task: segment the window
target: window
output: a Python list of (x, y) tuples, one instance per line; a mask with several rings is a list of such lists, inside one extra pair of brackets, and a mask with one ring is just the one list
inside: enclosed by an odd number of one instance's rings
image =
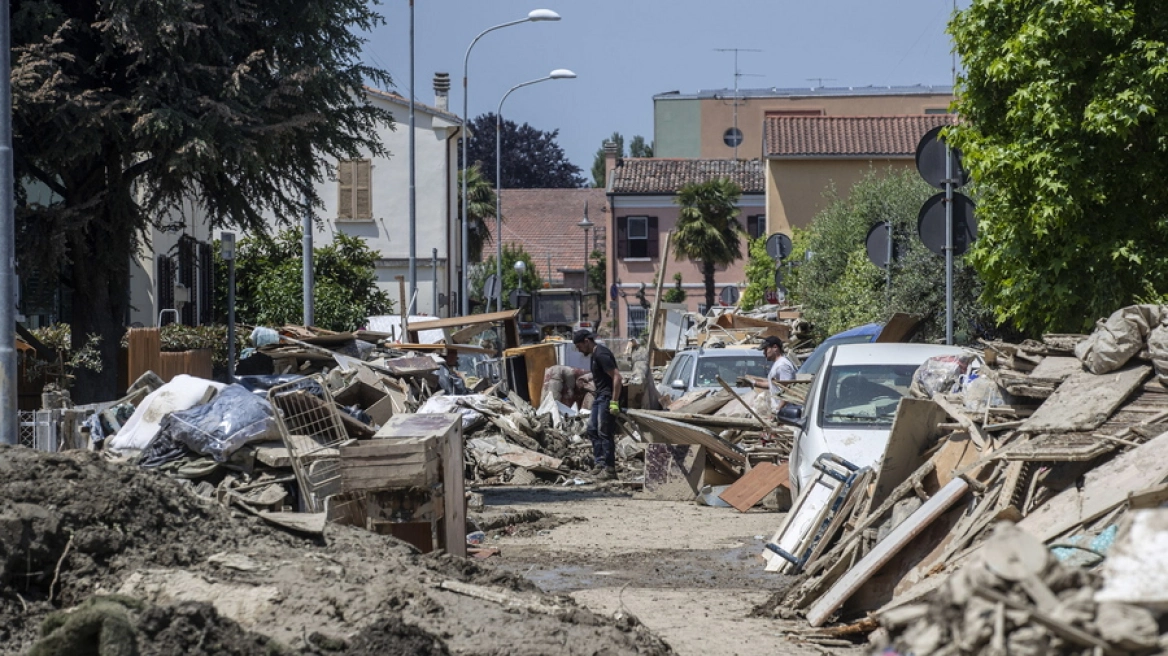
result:
[(925, 108), (923, 112), (927, 115), (936, 115), (947, 114), (951, 113), (948, 108)]
[(358, 160), (345, 160), (338, 162), (338, 201), (337, 220), (369, 220), (373, 218), (371, 203), (371, 160), (366, 159)]
[(633, 338), (640, 338), (647, 328), (647, 310), (639, 307), (627, 307), (627, 336)]
[(748, 216), (746, 220), (746, 232), (751, 239), (756, 239), (766, 235), (766, 215), (755, 215), (753, 216)]
[(723, 139), (726, 146), (733, 148), (739, 146), (743, 140), (743, 133), (736, 126), (728, 129), (724, 132)]
[(659, 257), (659, 245), (658, 218), (643, 216), (617, 217), (617, 259), (650, 259)]

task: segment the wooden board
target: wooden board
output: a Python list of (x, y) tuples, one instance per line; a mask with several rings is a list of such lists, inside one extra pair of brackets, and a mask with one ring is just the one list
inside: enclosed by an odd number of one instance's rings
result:
[(768, 494), (780, 486), (789, 486), (789, 463), (785, 462), (778, 465), (767, 462), (763, 462), (756, 465), (740, 479), (719, 495), (722, 500), (728, 503), (740, 512), (746, 512)]
[(1160, 482), (1168, 476), (1168, 432), (1142, 445), (1120, 455), (1088, 472), (1082, 486), (1071, 486), (1032, 512), (1017, 525), (1022, 529), (1044, 541), (1048, 541), (1085, 522), (1092, 521), (1125, 502), (1130, 493), (1140, 491)]
[(692, 445), (681, 445), (650, 443), (645, 446), (644, 490), (636, 494), (634, 498), (673, 501), (692, 501), (698, 494), (705, 469), (706, 453), (704, 447)]
[(1091, 433), (1057, 433), (1040, 435), (1023, 444), (1015, 445), (1001, 458), (1008, 461), (1071, 462), (1086, 462), (1117, 449), (1119, 444), (1100, 437), (1096, 437)]
[(948, 416), (941, 407), (929, 400), (904, 398), (900, 401), (876, 477), (870, 507), (879, 507), (893, 490), (916, 471), (922, 463), (921, 455), (938, 437), (938, 425)]
[(873, 342), (880, 343), (901, 343), (910, 341), (917, 333), (923, 321), (922, 317), (905, 313), (894, 313)]
[(1029, 373), (1029, 378), (1046, 381), (1063, 381), (1072, 376), (1083, 371), (1083, 367), (1081, 361), (1074, 357), (1048, 356), (1043, 359), (1034, 370)]
[(1145, 365), (1134, 365), (1104, 375), (1096, 375), (1083, 370), (1068, 378), (1046, 402), (1021, 426), (1019, 430), (1033, 433), (1046, 432), (1094, 430), (1104, 423), (1116, 410), (1152, 373), (1152, 367)]
[(954, 479), (897, 527), (882, 541), (866, 555), (809, 608), (807, 615), (808, 622), (815, 627), (823, 625), (861, 586), (935, 520), (943, 514), (968, 491), (969, 487), (962, 479)]
[(648, 414), (638, 410), (629, 410), (626, 414), (644, 428), (651, 432), (658, 441), (675, 444), (689, 444), (705, 446), (708, 450), (741, 465), (748, 464), (745, 452), (717, 435), (705, 429), (680, 422)]

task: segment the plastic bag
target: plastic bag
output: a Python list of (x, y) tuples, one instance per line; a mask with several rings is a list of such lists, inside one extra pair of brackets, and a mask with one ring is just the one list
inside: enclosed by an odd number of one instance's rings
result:
[(249, 442), (277, 439), (279, 435), (272, 409), (267, 400), (239, 385), (230, 385), (222, 390), (212, 402), (183, 411), (171, 413), (164, 421), (160, 431), (196, 453), (210, 456), (217, 462), (225, 462), (232, 453)]
[(970, 379), (965, 386), (963, 398), (963, 405), (966, 410), (975, 413), (984, 413), (988, 408), (1005, 404), (1003, 392), (994, 381), (983, 375)]
[(169, 413), (185, 410), (200, 402), (207, 393), (209, 387), (219, 391), (225, 386), (220, 383), (183, 374), (179, 374), (172, 380), (148, 395), (137, 407), (134, 413), (113, 438), (106, 441), (106, 448), (116, 452), (134, 449), (139, 450), (144, 449), (159, 431), (162, 420)]
[(938, 393), (952, 393), (960, 391), (962, 378), (976, 357), (972, 354), (935, 356), (927, 359), (914, 373), (910, 390), (913, 395), (919, 398), (931, 398)]
[(280, 339), (279, 333), (275, 329), (264, 327), (255, 327), (249, 336), (249, 339), (254, 346), (258, 348), (266, 345), (279, 343)]

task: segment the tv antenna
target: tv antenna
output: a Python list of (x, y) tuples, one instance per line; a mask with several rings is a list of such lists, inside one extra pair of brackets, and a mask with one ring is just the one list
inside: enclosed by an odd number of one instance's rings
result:
[(834, 78), (814, 77), (812, 78), (805, 78), (806, 81), (817, 82), (817, 84), (814, 88), (823, 88), (823, 81), (835, 81), (838, 79)]
[(733, 131), (730, 139), (724, 141), (733, 141), (734, 155), (734, 159), (738, 160), (738, 147), (743, 140), (741, 132), (738, 127), (738, 113), (739, 99), (738, 95), (739, 85), (739, 78), (749, 75), (757, 77), (762, 77), (758, 75), (745, 74), (740, 71), (738, 65), (738, 54), (741, 52), (764, 52), (758, 49), (736, 48), (717, 48), (716, 51), (721, 52), (734, 52), (734, 84), (733, 107)]

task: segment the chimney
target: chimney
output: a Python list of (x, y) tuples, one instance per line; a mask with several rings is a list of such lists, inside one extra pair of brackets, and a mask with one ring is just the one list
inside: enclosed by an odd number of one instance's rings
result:
[(612, 188), (614, 172), (618, 165), (619, 152), (617, 143), (610, 141), (605, 141), (603, 145), (605, 164), (605, 185), (608, 190)]
[(435, 107), (440, 110), (445, 111), (449, 111), (449, 98), (450, 82), (449, 73), (441, 72), (434, 74), (433, 84), (435, 95)]

